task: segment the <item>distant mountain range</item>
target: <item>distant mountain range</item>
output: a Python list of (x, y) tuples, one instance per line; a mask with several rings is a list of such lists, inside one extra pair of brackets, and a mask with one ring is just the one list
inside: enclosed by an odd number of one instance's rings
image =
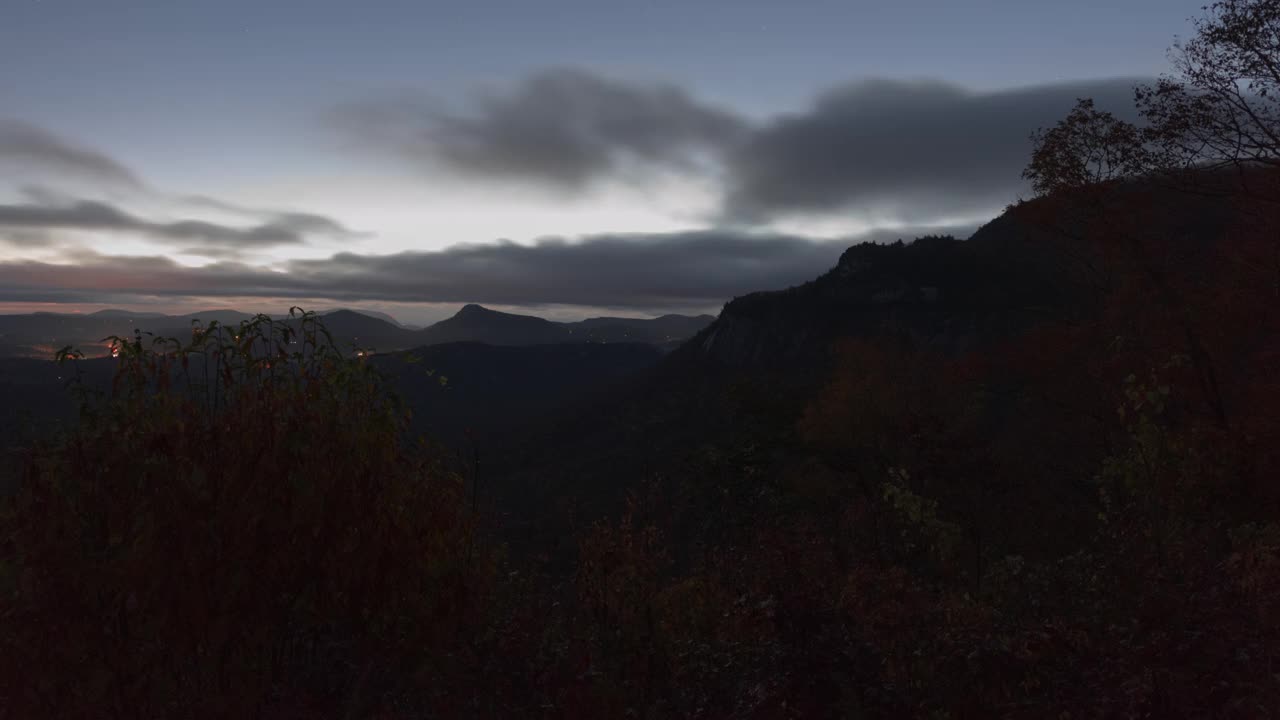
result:
[[(323, 312), (325, 326), (339, 344), (384, 352), (455, 342), (474, 342), (506, 346), (594, 343), (639, 343), (671, 350), (715, 321), (714, 316), (666, 315), (650, 319), (603, 317), (574, 322), (555, 322), (533, 316), (505, 313), (470, 304), (451, 317), (422, 329), (402, 325), (389, 315), (372, 311), (339, 309)], [(38, 313), (18, 315), (0, 315), (0, 357), (52, 357), (57, 350), (66, 346), (77, 347), (89, 356), (106, 355), (105, 336), (131, 336), (136, 329), (167, 337), (188, 337), (194, 321), (219, 323), (233, 326), (254, 316), (238, 311), (221, 309), (177, 316), (109, 309), (89, 314)]]

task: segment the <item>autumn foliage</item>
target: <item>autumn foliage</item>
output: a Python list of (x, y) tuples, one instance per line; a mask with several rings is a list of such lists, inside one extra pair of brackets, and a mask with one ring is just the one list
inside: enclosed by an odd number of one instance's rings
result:
[(197, 327), (192, 341), (116, 337), (118, 369), (110, 393), (85, 397), (81, 424), (68, 437), (30, 450), (18, 493), (5, 504), (0, 549), (4, 599), (0, 627), (0, 710), (23, 717), (243, 717), (345, 712), (365, 716), (409, 685), (451, 670), (446, 655), (458, 646), (486, 580), (487, 559), (471, 548), (473, 536), (458, 477), (433, 463), (431, 454), (412, 446), (402, 434), (406, 418), (363, 363), (343, 356), (327, 339), (316, 317), (303, 314), (300, 328), (262, 318), (237, 328)]

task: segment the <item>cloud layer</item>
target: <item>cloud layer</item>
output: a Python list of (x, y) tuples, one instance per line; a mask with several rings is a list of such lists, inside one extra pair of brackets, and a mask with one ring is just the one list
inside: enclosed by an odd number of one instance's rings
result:
[[(343, 253), (326, 260), (293, 261), (280, 273), (236, 263), (217, 263), (199, 268), (186, 267), (162, 257), (129, 258), (87, 255), (70, 265), (22, 261), (0, 263), (0, 301), (85, 302), (147, 298), (211, 297), (322, 298), (336, 301), (475, 302), (514, 306), (569, 305), (647, 310), (715, 307), (734, 296), (802, 283), (828, 270), (852, 240), (827, 243), (788, 235), (704, 231), (647, 235), (600, 235), (573, 242), (550, 238), (531, 246), (508, 243), (460, 246), (437, 252), (411, 252), (379, 256)], [(923, 229), (856, 239), (881, 241), (927, 233)]]
[[(61, 261), (12, 260), (0, 262), (0, 301), (99, 302), (106, 298), (247, 297), (431, 303), (478, 302), (509, 306), (571, 305), (649, 310), (714, 307), (736, 295), (797, 284), (826, 271), (851, 241), (909, 238), (939, 230), (940, 222), (990, 214), (1018, 196), (1031, 132), (1062, 117), (1081, 96), (1115, 112), (1131, 106), (1132, 80), (1108, 80), (980, 93), (941, 82), (865, 81), (830, 90), (802, 111), (758, 123), (700, 101), (677, 87), (618, 82), (576, 70), (553, 70), (457, 110), (413, 99), (359, 103), (343, 108), (335, 121), (349, 137), (369, 148), (391, 151), (429, 171), (478, 182), (520, 182), (562, 191), (583, 191), (602, 181), (651, 181), (654, 169), (714, 177), (721, 193), (720, 208), (707, 230), (660, 234), (595, 234), (576, 240), (549, 238), (530, 245), (502, 242), (386, 255), (343, 253), (321, 260), (292, 260), (268, 269), (239, 262), (252, 250), (303, 245), (310, 237), (354, 238), (360, 235), (325, 215), (245, 207), (208, 197), (161, 195), (120, 162), (23, 123), (0, 122), (0, 161), (16, 159), (72, 177), (127, 188), (170, 211), (167, 218), (96, 200), (69, 199), (55, 192), (27, 191), (24, 204), (0, 204), (0, 235), (16, 253), (46, 247), (65, 253)], [(62, 248), (67, 231), (126, 233), (163, 244), (171, 252), (220, 260), (198, 269), (164, 257), (122, 257)], [(828, 242), (775, 231), (814, 219), (853, 219), (849, 225), (917, 226)]]
[(697, 101), (675, 86), (617, 82), (581, 70), (557, 69), (537, 74), (507, 92), (480, 96), (466, 111), (451, 110), (437, 103), (406, 98), (355, 103), (340, 109), (333, 121), (355, 140), (389, 150), (399, 156), (479, 178), (524, 181), (579, 191), (598, 179), (615, 177), (646, 168), (692, 169), (703, 155), (722, 151), (744, 135), (748, 125), (734, 114)]
[(699, 101), (686, 92), (670, 86), (649, 87), (613, 81), (580, 71), (561, 70), (535, 75), (503, 94), (489, 94), (464, 112), (448, 111), (439, 105), (406, 99), (361, 103), (343, 108), (339, 127), (360, 145), (390, 150), (428, 170), (465, 175), (474, 181), (517, 180), (550, 188), (580, 190), (600, 180), (648, 180), (642, 170), (655, 167), (714, 175), (722, 185), (721, 221), (759, 226), (786, 217), (846, 214), (868, 221), (925, 222), (992, 212), (1014, 200), (1025, 187), (1019, 175), (1029, 156), (1031, 132), (1060, 120), (1080, 97), (1095, 97), (1100, 108), (1131, 115), (1134, 79), (1111, 79), (980, 93), (940, 81), (866, 80), (829, 90), (806, 109), (759, 123)]
[(136, 189), (143, 187), (142, 181), (129, 169), (110, 157), (92, 149), (75, 145), (41, 128), (16, 120), (0, 118), (0, 161), (7, 165), (52, 172), (79, 179)]
[(199, 254), (208, 251), (249, 249), (303, 243), (308, 233), (319, 233), (344, 235), (351, 233), (334, 221), (323, 217), (300, 213), (282, 214), (267, 222), (247, 227), (235, 227), (202, 220), (189, 219), (157, 222), (145, 220), (106, 203), (90, 201), (79, 201), (68, 204), (22, 204), (0, 205), (0, 230), (17, 231), (17, 237), (42, 237), (52, 241), (53, 235), (42, 231), (61, 230), (127, 232), (156, 239), (193, 244), (183, 251)]
[[(0, 204), (0, 245), (23, 249), (69, 246), (67, 231), (119, 233), (170, 244), (170, 250), (181, 254), (223, 258), (236, 257), (240, 252), (305, 243), (311, 236), (344, 239), (366, 236), (329, 217), (320, 214), (247, 207), (204, 196), (169, 196), (153, 188), (126, 165), (104, 153), (78, 144), (23, 121), (0, 118), (0, 191), (6, 186), (28, 202), (17, 204)], [(57, 187), (31, 183), (31, 178), (52, 179), (55, 185), (72, 184), (91, 191), (95, 195), (106, 195), (169, 209), (171, 214), (189, 215), (178, 219), (153, 220), (109, 202), (71, 197)], [(235, 225), (189, 216), (192, 211), (211, 211), (224, 215), (235, 215), (255, 221), (245, 225)]]
[(1123, 113), (1132, 106), (1134, 79), (1040, 86), (990, 93), (975, 93), (945, 82), (870, 80), (831, 90), (803, 113), (783, 117), (753, 133), (728, 159), (729, 186), (724, 203), (726, 215), (739, 220), (758, 221), (782, 215), (848, 212), (887, 216), (911, 221), (999, 208), (1011, 201), (1022, 188), (1020, 173), (1031, 153), (1030, 134), (1040, 127), (1052, 125), (1069, 111), (1078, 97), (1094, 97), (1100, 107)]

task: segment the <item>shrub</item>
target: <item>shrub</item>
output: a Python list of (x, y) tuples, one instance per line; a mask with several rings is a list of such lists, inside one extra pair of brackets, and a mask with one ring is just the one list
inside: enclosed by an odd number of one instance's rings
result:
[[(111, 390), (99, 393), (81, 383), (81, 423), (64, 437), (28, 449), (17, 492), (4, 502), (0, 527), (0, 708), (28, 717), (298, 716), (311, 707), (361, 716), (385, 705), (412, 683), (439, 677), (464, 634), (485, 579), (458, 477), (434, 462), (425, 445), (408, 442), (407, 416), (362, 357), (343, 356), (315, 315), (294, 309), (286, 323), (261, 316), (236, 328), (194, 326), (191, 342), (142, 336), (113, 339), (117, 366)], [(59, 360), (78, 365), (81, 356), (67, 349)]]

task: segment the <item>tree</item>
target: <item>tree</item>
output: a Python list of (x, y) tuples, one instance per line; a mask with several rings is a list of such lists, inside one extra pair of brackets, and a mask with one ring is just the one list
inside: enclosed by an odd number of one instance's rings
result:
[(1154, 84), (1135, 87), (1135, 102), (1142, 121), (1140, 126), (1119, 120), (1110, 113), (1096, 110), (1092, 99), (1080, 99), (1076, 107), (1052, 128), (1035, 132), (1033, 157), (1023, 174), (1039, 196), (1139, 176), (1160, 175), (1185, 181), (1189, 177), (1203, 189), (1209, 170), (1234, 168), (1241, 186), (1230, 190), (1280, 203), (1275, 173), (1264, 174), (1264, 188), (1254, 184), (1255, 168), (1280, 168), (1280, 0), (1220, 0), (1206, 8), (1206, 15), (1195, 22), (1196, 34), (1189, 42), (1175, 44), (1170, 53), (1174, 72)]
[(1220, 0), (1207, 8), (1206, 16), (1196, 22), (1197, 35), (1188, 42), (1176, 44), (1171, 54), (1176, 75), (1160, 79), (1155, 85), (1138, 87), (1136, 94), (1137, 105), (1149, 125), (1147, 137), (1164, 151), (1163, 159), (1166, 165), (1190, 167), (1254, 164), (1280, 168), (1280, 0)]
[[(1109, 113), (1096, 110), (1092, 100), (1084, 99), (1056, 126), (1033, 134), (1034, 152), (1023, 174), (1038, 195), (1087, 191), (1097, 227), (1116, 224), (1115, 207), (1107, 209), (1107, 200), (1119, 198), (1107, 192), (1119, 181), (1141, 177), (1154, 186), (1225, 197), (1238, 203), (1237, 213), (1251, 216), (1251, 223), (1234, 228), (1229, 250), (1219, 260), (1252, 272), (1255, 267), (1269, 267), (1276, 239), (1262, 240), (1276, 223), (1274, 208), (1280, 196), (1280, 0), (1218, 0), (1195, 22), (1196, 34), (1190, 41), (1176, 44), (1170, 53), (1175, 73), (1134, 91), (1142, 126), (1122, 121)], [(1145, 241), (1130, 229), (1119, 233), (1117, 243), (1146, 277), (1153, 294), (1179, 325), (1202, 390), (1219, 426), (1226, 427), (1229, 420), (1220, 380), (1205, 339), (1207, 332), (1194, 326), (1192, 307), (1204, 307), (1204, 301), (1193, 299), (1164, 265), (1171, 248), (1170, 237)], [(1275, 273), (1263, 273), (1264, 286), (1276, 282)], [(1136, 201), (1131, 192), (1123, 198), (1128, 206)], [(1094, 234), (1116, 235), (1113, 229)]]
[(458, 665), (459, 644), (483, 587), (485, 560), (470, 553), (472, 532), (459, 477), (406, 441), (407, 417), (368, 364), (337, 351), (315, 314), (304, 313), (298, 326), (261, 316), (233, 330), (215, 325), (198, 329), (190, 346), (163, 339), (115, 338), (117, 372), (111, 391), (97, 399), (87, 393), (80, 423), (67, 437), (30, 449), (18, 490), (0, 506), (0, 707), (22, 717), (249, 717), (297, 712), (319, 703), (352, 716), (369, 716), (387, 694), (413, 681), (406, 665), (432, 680)]
[(1080, 99), (1067, 117), (1051, 129), (1037, 131), (1032, 137), (1036, 150), (1022, 176), (1031, 182), (1034, 191), (1039, 195), (1100, 185), (1142, 173), (1151, 164), (1142, 133), (1137, 126), (1119, 119), (1109, 112), (1096, 110), (1092, 99)]

